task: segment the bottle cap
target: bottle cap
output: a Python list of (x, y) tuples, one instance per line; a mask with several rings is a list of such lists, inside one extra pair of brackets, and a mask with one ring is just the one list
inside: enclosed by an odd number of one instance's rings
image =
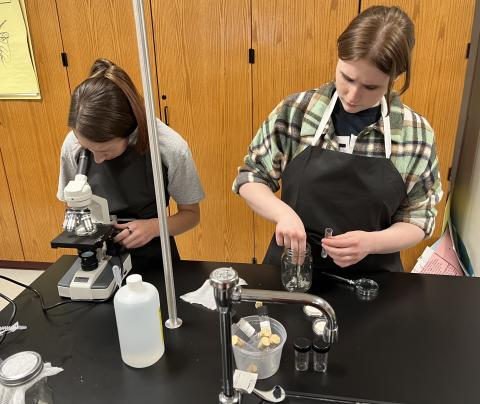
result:
[(133, 275), (129, 275), (126, 279), (126, 283), (129, 284), (137, 284), (142, 282), (142, 276), (139, 274), (131, 274)]
[(32, 351), (24, 351), (7, 357), (0, 365), (0, 382), (6, 386), (15, 386), (23, 384), (35, 378), (43, 369), (43, 362), (40, 355), (36, 352)]
[(313, 343), (313, 349), (315, 352), (324, 353), (329, 352), (330, 348), (330, 344), (322, 339), (320, 338), (316, 339), (315, 339)]
[(310, 351), (312, 344), (310, 339), (303, 337), (296, 337), (294, 341), (294, 349), (299, 352), (306, 352)]

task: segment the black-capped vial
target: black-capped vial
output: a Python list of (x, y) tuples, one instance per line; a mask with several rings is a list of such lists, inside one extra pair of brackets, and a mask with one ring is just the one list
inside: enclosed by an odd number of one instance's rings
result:
[(294, 341), (295, 359), (295, 369), (299, 371), (304, 371), (308, 370), (309, 365), (310, 353), (312, 347), (312, 343), (310, 339), (303, 337), (296, 337)]
[(319, 372), (326, 372), (327, 368), (328, 360), (328, 353), (330, 349), (330, 344), (326, 342), (321, 338), (316, 338), (313, 343), (313, 367), (314, 371)]

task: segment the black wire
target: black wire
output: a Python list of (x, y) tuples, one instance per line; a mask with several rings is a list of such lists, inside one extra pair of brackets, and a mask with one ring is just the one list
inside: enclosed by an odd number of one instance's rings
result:
[(45, 312), (49, 310), (65, 304), (74, 303), (101, 303), (109, 301), (112, 297), (117, 287), (116, 286), (111, 296), (105, 299), (91, 300), (84, 300), (72, 299), (59, 302), (50, 306), (46, 306), (43, 298), (41, 294), (35, 289), (29, 285), (24, 284), (20, 282), (0, 274), (0, 279), (4, 279), (4, 280), (8, 281), (32, 291), (36, 295), (39, 297), (42, 309)]
[[(41, 294), (35, 289), (29, 285), (20, 282), (0, 274), (0, 279), (2, 279), (15, 284), (19, 286), (23, 287), (33, 292), (40, 300), (41, 306), (44, 313), (51, 309), (58, 307), (65, 304), (74, 303), (103, 303), (111, 300), (114, 295), (114, 292), (118, 289), (118, 285), (116, 283), (111, 294), (108, 298), (102, 299), (84, 300), (72, 299), (58, 302), (50, 306), (46, 306), (43, 298)], [(17, 311), (17, 307), (15, 302), (4, 294), (0, 293), (0, 297), (4, 298), (6, 300), (13, 305), (13, 310), (9, 320), (7, 326), (11, 326), (15, 317)], [(123, 264), (120, 253), (119, 255), (113, 255), (112, 258), (117, 256), (123, 276)], [(4, 341), (6, 334), (7, 336), (8, 331), (4, 331), (0, 338), (0, 344)]]
[[(0, 293), (0, 297), (4, 298), (6, 300), (10, 303), (12, 304), (13, 308), (12, 313), (9, 320), (7, 324), (7, 327), (12, 325), (14, 318), (16, 314), (17, 308), (16, 303), (11, 299), (2, 293)], [(8, 332), (9, 331), (5, 330), (0, 338), (0, 344), (2, 343), (6, 336)]]

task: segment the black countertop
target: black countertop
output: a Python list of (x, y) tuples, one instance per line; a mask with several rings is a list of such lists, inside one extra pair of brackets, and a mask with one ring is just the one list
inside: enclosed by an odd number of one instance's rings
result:
[[(288, 335), (279, 370), (273, 377), (257, 382), (257, 388), (267, 389), (278, 383), (293, 395), (342, 398), (346, 402), (446, 404), (480, 402), (480, 350), (478, 346), (480, 339), (480, 279), (472, 278), (390, 273), (378, 273), (370, 276), (380, 284), (380, 293), (376, 300), (362, 303), (349, 288), (321, 277), (320, 286), (309, 291), (326, 299), (335, 310), (339, 326), (339, 339), (330, 352), (327, 373), (295, 372), (292, 342), (296, 336), (312, 336), (311, 324), (303, 314), (301, 305), (269, 305), (269, 314), (285, 326)], [(43, 314), (38, 299), (28, 290), (15, 299), (18, 306), (16, 320), (29, 329), (8, 335), (0, 348), (0, 358), (26, 349), (39, 352), (45, 360), (65, 370), (47, 381), (54, 391), (55, 404), (95, 403), (217, 403), (221, 384), (220, 340), (218, 314), (202, 307), (182, 302), (180, 296), (201, 286), (212, 270), (221, 266), (233, 266), (252, 288), (282, 290), (278, 268), (260, 265), (184, 261), (174, 270), (178, 313), (184, 324), (177, 330), (164, 329), (166, 351), (164, 355), (154, 366), (143, 369), (133, 369), (124, 364), (121, 359), (112, 303), (75, 303), (62, 306)], [(64, 256), (31, 285), (41, 292), (48, 304), (59, 301), (56, 284), (75, 257)], [(168, 317), (162, 274), (154, 271), (142, 277), (157, 286), (161, 294), (163, 321)], [(234, 307), (242, 315), (254, 314), (253, 303), (243, 303)], [(5, 324), (11, 311), (11, 306), (0, 312), (0, 323)], [(315, 402), (310, 400), (289, 398), (288, 403)], [(244, 403), (258, 403), (252, 396), (244, 396)]]

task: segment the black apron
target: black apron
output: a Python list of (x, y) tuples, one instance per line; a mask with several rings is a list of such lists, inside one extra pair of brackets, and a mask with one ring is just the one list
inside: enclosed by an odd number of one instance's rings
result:
[[(309, 146), (288, 164), (282, 175), (282, 192), (281, 199), (297, 213), (303, 222), (312, 251), (313, 267), (325, 271), (340, 271), (345, 275), (359, 271), (365, 272), (386, 270), (391, 271), (403, 271), (399, 253), (369, 255), (357, 263), (347, 268), (338, 267), (330, 257), (321, 258), (321, 242), (326, 227), (331, 227), (335, 236), (349, 231), (360, 230), (371, 232), (386, 229), (392, 225), (392, 218), (406, 196), (406, 188), (402, 177), (390, 160), (391, 144), (389, 119), (383, 113), (386, 106), (382, 99), (382, 112), (384, 123), (386, 159), (361, 156), (323, 149), (316, 146)], [(279, 266), (283, 248), (277, 245), (274, 234), (263, 262)], [(323, 132), (337, 98), (336, 93), (324, 114), (312, 145), (315, 145)]]
[[(111, 160), (107, 160), (97, 164), (91, 157), (87, 173), (88, 181), (94, 194), (104, 198), (108, 201), (110, 214), (116, 215), (118, 219), (145, 219), (158, 218), (150, 152), (140, 155), (130, 144), (123, 154)], [(142, 247), (129, 250), (132, 258), (133, 268), (137, 271), (153, 267), (163, 266), (160, 237), (156, 237)], [(174, 263), (180, 260), (178, 250), (174, 238), (170, 236), (170, 242), (172, 261)], [(165, 186), (165, 201), (168, 208), (170, 196), (167, 189), (168, 181), (168, 169), (162, 164), (163, 178)]]

